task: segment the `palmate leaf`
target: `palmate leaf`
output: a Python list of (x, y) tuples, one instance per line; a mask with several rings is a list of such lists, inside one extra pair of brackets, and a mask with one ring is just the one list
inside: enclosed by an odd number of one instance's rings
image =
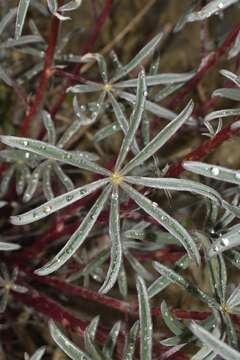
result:
[[(163, 85), (167, 84), (166, 85), (178, 83), (183, 83), (189, 80), (194, 76), (193, 72), (189, 73), (181, 73), (183, 74), (174, 73), (158, 74), (154, 75), (146, 76), (146, 86)], [(137, 85), (137, 79), (132, 79), (130, 80), (122, 81), (115, 84), (114, 87), (119, 88), (123, 88), (136, 87)]]
[(146, 94), (146, 90), (145, 73), (143, 69), (139, 74), (138, 79), (138, 83), (136, 100), (136, 104), (134, 108), (133, 112), (130, 118), (130, 121), (128, 131), (126, 135), (123, 140), (115, 166), (116, 171), (118, 171), (125, 159), (129, 150), (131, 144), (134, 138), (139, 125), (142, 118), (142, 116), (144, 109)]
[(168, 190), (185, 191), (198, 194), (208, 198), (213, 201), (220, 205), (221, 205), (222, 201), (221, 196), (218, 192), (213, 189), (212, 188), (194, 181), (182, 179), (166, 178), (152, 178), (144, 177), (128, 176), (123, 177), (127, 183), (128, 182), (132, 184), (145, 186), (159, 189)]
[(49, 324), (50, 332), (53, 339), (62, 350), (73, 360), (91, 360), (91, 358), (85, 353), (79, 349), (59, 330), (55, 323), (51, 320), (50, 319)]
[(139, 310), (140, 332), (140, 359), (143, 360), (152, 360), (152, 322), (150, 306), (146, 286), (143, 279), (142, 278), (138, 276), (137, 279), (137, 288), (138, 296)]
[(30, 0), (20, 0), (19, 3), (17, 12), (17, 16), (15, 30), (15, 38), (17, 39), (21, 36), (26, 16), (30, 2)]
[(75, 253), (82, 244), (87, 237), (89, 233), (94, 225), (97, 219), (105, 204), (110, 193), (111, 187), (107, 185), (92, 207), (89, 211), (79, 227), (75, 232), (70, 238), (66, 244), (60, 251), (60, 252), (55, 255), (54, 258), (41, 268), (35, 271), (36, 275), (44, 276), (53, 272), (59, 269), (62, 265), (66, 263), (71, 256)]
[(75, 189), (67, 193), (60, 195), (38, 207), (20, 215), (11, 217), (11, 223), (15, 225), (23, 225), (28, 224), (41, 219), (79, 200), (88, 195), (107, 184), (108, 180), (106, 179), (102, 179)]
[(110, 81), (115, 82), (127, 74), (137, 66), (152, 52), (153, 52), (156, 47), (159, 43), (163, 37), (163, 33), (159, 33), (161, 34), (156, 35), (150, 42), (141, 49), (138, 53), (129, 63), (124, 66), (121, 67), (117, 73), (113, 78), (113, 79)]
[(105, 280), (99, 291), (104, 294), (108, 292), (112, 288), (116, 282), (118, 277), (121, 265), (122, 259), (122, 247), (120, 233), (119, 207), (119, 199), (118, 188), (114, 188), (112, 192), (111, 201), (110, 213), (109, 224), (109, 234), (111, 241), (111, 260), (107, 275)]
[(223, 359), (227, 360), (231, 359), (232, 360), (239, 360), (240, 358), (240, 353), (209, 332), (199, 325), (198, 325), (194, 322), (190, 325), (190, 329), (194, 334), (197, 338), (198, 338), (206, 345), (216, 354), (220, 355)]
[(188, 15), (187, 20), (189, 22), (198, 21), (206, 19), (215, 14), (218, 14), (220, 10), (221, 11), (233, 4), (237, 2), (239, 0), (212, 0), (199, 11), (195, 12), (192, 13)]
[(182, 112), (162, 130), (149, 142), (149, 144), (140, 151), (123, 169), (121, 173), (124, 175), (128, 173), (132, 170), (137, 166), (141, 164), (148, 159), (158, 151), (177, 131), (190, 117), (193, 109), (193, 103), (194, 102), (190, 101)]
[(122, 182), (121, 186), (124, 191), (148, 214), (152, 217), (161, 225), (175, 237), (179, 240), (182, 245), (186, 250), (191, 258), (198, 264), (200, 264), (200, 255), (197, 246), (192, 238), (186, 230), (173, 218), (158, 206), (158, 204), (153, 202), (141, 194), (133, 188), (127, 184), (123, 183)]
[(111, 172), (92, 162), (87, 159), (86, 156), (75, 156), (70, 152), (38, 140), (34, 140), (26, 138), (10, 136), (0, 136), (1, 142), (12, 147), (16, 147), (16, 148), (25, 150), (30, 151), (43, 157), (52, 159), (84, 169), (104, 175), (111, 175)]

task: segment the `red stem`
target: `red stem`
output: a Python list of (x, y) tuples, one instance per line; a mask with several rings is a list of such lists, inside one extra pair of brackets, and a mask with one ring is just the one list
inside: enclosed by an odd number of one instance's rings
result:
[(209, 69), (214, 65), (215, 65), (219, 58), (224, 55), (234, 41), (240, 30), (240, 24), (239, 22), (229, 34), (221, 46), (204, 58), (201, 64), (194, 77), (188, 81), (184, 87), (178, 91), (177, 95), (172, 99), (168, 105), (168, 108), (173, 109), (175, 109), (184, 99), (193, 89), (196, 85), (202, 78)]
[[(88, 321), (84, 321), (78, 318), (58, 303), (47, 296), (34, 289), (28, 288), (28, 291), (26, 293), (22, 293), (12, 292), (13, 296), (18, 300), (25, 304), (25, 305), (29, 306), (39, 313), (45, 315), (48, 319), (52, 319), (56, 322), (59, 322), (65, 328), (73, 329), (77, 330), (82, 340), (84, 331), (89, 323)], [(120, 333), (118, 340), (117, 347), (116, 360), (122, 360), (122, 353), (124, 342), (124, 334)], [(100, 344), (104, 344), (106, 340), (107, 336), (107, 332), (103, 328), (99, 327), (96, 334), (96, 339)], [(154, 344), (153, 348), (153, 352), (158, 355), (162, 354), (165, 350), (165, 348), (158, 344)], [(182, 354), (179, 354), (173, 359), (178, 360), (183, 360), (189, 359)]]
[(194, 150), (188, 154), (184, 157), (180, 159), (174, 164), (170, 166), (166, 174), (166, 177), (177, 177), (185, 170), (182, 166), (183, 161), (188, 160), (196, 161), (201, 159), (207, 155), (209, 155), (211, 151), (215, 149), (225, 141), (232, 137), (234, 135), (238, 134), (240, 130), (239, 128), (237, 129), (232, 129), (231, 125), (228, 125), (220, 131), (212, 138), (202, 143)]
[[(20, 134), (24, 136), (27, 134), (31, 121), (37, 113), (44, 100), (44, 99), (48, 85), (49, 79), (52, 74), (51, 69), (54, 59), (55, 48), (56, 48), (58, 34), (60, 21), (57, 17), (53, 15), (51, 21), (50, 29), (50, 33), (48, 41), (48, 46), (46, 52), (44, 63), (44, 67), (39, 80), (39, 84), (37, 85), (37, 89), (34, 101), (27, 110), (24, 117), (20, 131)], [(58, 0), (59, 6), (63, 5), (63, 0)]]
[[(105, 0), (104, 6), (102, 11), (101, 14), (97, 17), (96, 21), (95, 26), (89, 38), (83, 47), (81, 51), (81, 55), (83, 55), (89, 52), (94, 45), (100, 32), (102, 27), (109, 16), (113, 0)], [(72, 80), (70, 77), (63, 86), (61, 92), (61, 93), (52, 108), (50, 112), (52, 117), (54, 117), (60, 108), (61, 107), (66, 95), (66, 91), (68, 87), (72, 85), (75, 80)], [(82, 66), (82, 64), (77, 64), (74, 68), (72, 73), (74, 76), (78, 75), (80, 70)]]

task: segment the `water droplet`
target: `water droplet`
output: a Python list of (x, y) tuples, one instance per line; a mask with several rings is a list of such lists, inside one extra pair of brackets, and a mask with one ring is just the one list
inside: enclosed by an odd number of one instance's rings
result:
[(24, 146), (28, 146), (29, 142), (28, 144), (28, 141), (24, 140), (23, 143)]
[(213, 167), (211, 168), (211, 172), (214, 176), (218, 176), (220, 172), (220, 171), (217, 167)]
[(155, 208), (159, 206), (158, 205), (156, 202), (152, 202), (152, 206)]
[(113, 192), (112, 195), (112, 199), (117, 200), (118, 198), (118, 194)]
[(218, 252), (219, 248), (216, 246), (215, 246), (212, 248), (213, 252)]
[(80, 189), (82, 190), (79, 190), (80, 195), (84, 195), (87, 191), (84, 189)]
[(72, 155), (68, 153), (69, 154), (65, 154), (64, 157), (65, 159), (70, 160), (72, 157)]
[(144, 91), (144, 96), (147, 97), (148, 96), (148, 92), (146, 91)]
[(240, 172), (237, 172), (235, 175), (236, 179), (240, 180)]
[(221, 241), (224, 246), (228, 246), (229, 244), (229, 239), (223, 237), (221, 240)]
[(28, 159), (30, 157), (30, 153), (28, 152), (25, 154), (25, 158)]
[(52, 207), (50, 206), (46, 206), (45, 208), (44, 206), (43, 212), (47, 214), (51, 211)]
[(219, 3), (218, 6), (221, 10), (224, 6), (224, 4), (223, 3)]
[(71, 201), (73, 199), (73, 195), (67, 195), (66, 198), (67, 201)]
[(42, 150), (46, 150), (46, 145), (41, 145), (40, 149)]

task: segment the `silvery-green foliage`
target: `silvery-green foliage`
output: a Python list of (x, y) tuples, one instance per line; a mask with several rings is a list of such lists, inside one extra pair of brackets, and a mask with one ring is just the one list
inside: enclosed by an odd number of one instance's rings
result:
[(26, 151), (11, 149), (6, 150), (0, 150), (0, 159), (8, 164), (7, 168), (4, 172), (1, 179), (0, 188), (1, 195), (5, 195), (9, 188), (12, 180), (15, 176), (16, 185), (16, 189), (17, 195), (21, 196), (28, 185), (31, 177), (31, 173), (32, 169), (36, 164), (38, 160), (38, 157), (31, 153)]
[[(234, 116), (239, 116), (240, 114), (240, 109), (238, 108), (231, 108), (229, 109), (224, 109), (211, 112), (205, 116), (204, 121), (209, 131), (212, 135), (216, 134), (221, 128), (222, 124), (222, 119), (228, 118)], [(221, 69), (220, 73), (235, 84), (238, 88), (224, 88), (218, 89), (213, 92), (212, 96), (217, 96), (237, 101), (240, 100), (240, 80), (239, 76), (227, 70)], [(217, 130), (215, 131), (213, 130), (212, 121), (217, 119), (219, 121)]]
[[(81, 4), (82, 0), (73, 0), (62, 6), (58, 8), (57, 0), (47, 0), (48, 7), (51, 12), (61, 20), (66, 20), (71, 18), (67, 17), (66, 17), (61, 14), (62, 13), (69, 11), (76, 10)], [(26, 18), (27, 13), (30, 5), (31, 4), (30, 0), (19, 0), (17, 10), (17, 12), (15, 30), (15, 38), (18, 39), (20, 38), (22, 33)]]
[[(186, 250), (191, 258), (200, 263), (199, 251), (193, 239), (184, 227), (159, 207), (157, 203), (151, 201), (128, 184), (128, 178), (124, 177), (137, 166), (153, 156), (189, 118), (192, 112), (193, 106), (191, 101), (182, 112), (148, 143), (130, 162), (125, 165), (124, 161), (130, 149), (130, 146), (140, 123), (146, 96), (145, 85), (145, 76), (143, 71), (141, 71), (138, 78), (137, 102), (131, 117), (127, 133), (123, 140), (116, 163), (115, 168), (113, 172), (106, 170), (87, 159), (62, 150), (52, 145), (29, 139), (24, 139), (7, 136), (2, 136), (2, 142), (11, 146), (22, 149), (26, 149), (44, 157), (50, 158), (82, 168), (103, 174), (106, 178), (98, 182), (87, 185), (54, 198), (36, 209), (31, 210), (24, 214), (12, 217), (12, 223), (18, 225), (30, 223), (47, 216), (95, 191), (96, 185), (100, 187), (105, 187), (102, 193), (82, 222), (80, 226), (72, 236), (60, 252), (48, 263), (40, 269), (36, 271), (39, 275), (45, 275), (57, 270), (74, 254), (87, 237), (104, 207), (110, 194), (115, 204), (122, 192), (131, 198), (148, 214), (152, 217), (178, 240)], [(121, 247), (118, 233), (115, 233), (119, 227), (117, 217), (117, 207), (113, 204), (115, 210), (110, 217), (110, 237), (112, 240), (111, 262), (108, 275), (102, 292), (109, 291), (116, 281), (121, 267)], [(193, 189), (193, 183), (189, 184), (189, 192)], [(196, 192), (202, 194), (201, 185)], [(178, 192), (177, 181), (174, 188)], [(213, 198), (221, 205), (221, 200)], [(181, 180), (179, 180), (180, 188), (181, 190)], [(210, 194), (212, 189), (208, 189)], [(131, 183), (135, 184), (134, 179)]]
[[(114, 358), (117, 342), (121, 329), (121, 322), (119, 321), (114, 324), (112, 328), (109, 332), (104, 343), (100, 346), (97, 341), (96, 334), (98, 330), (100, 319), (98, 315), (97, 317), (93, 318), (89, 324), (86, 328), (84, 332), (84, 350), (81, 349), (73, 344), (61, 331), (53, 321), (49, 321), (49, 326), (51, 335), (54, 340), (58, 345), (71, 359), (76, 360), (86, 360), (90, 359), (99, 360), (110, 360)], [(135, 322), (125, 338), (124, 351), (123, 360), (133, 360), (135, 351), (137, 338), (139, 327), (139, 321)]]
[(240, 353), (236, 350), (228, 345), (224, 342), (224, 339), (220, 339), (196, 323), (193, 322), (190, 326), (190, 330), (193, 332), (196, 337), (200, 339), (203, 344), (205, 345), (217, 355), (220, 355), (223, 359), (227, 360), (230, 359), (235, 360), (239, 360), (240, 358)]
[(43, 347), (41, 347), (34, 352), (32, 356), (29, 356), (26, 352), (24, 355), (24, 360), (40, 360), (42, 359), (44, 354), (45, 354), (46, 349), (43, 345)]
[[(56, 177), (62, 186), (68, 191), (74, 190), (74, 185), (71, 179), (65, 172), (62, 167), (62, 163), (56, 161), (50, 157), (46, 160), (38, 156), (41, 161), (39, 161), (39, 165), (35, 168), (28, 180), (28, 184), (23, 197), (23, 201), (27, 202), (31, 200), (35, 193), (42, 179), (42, 188), (46, 199), (49, 200), (54, 198), (54, 193), (53, 189), (52, 182), (53, 177)], [(81, 120), (77, 119), (68, 127), (65, 130), (58, 140), (55, 127), (50, 115), (47, 111), (42, 111), (42, 115), (44, 126), (47, 132), (47, 139), (49, 144), (56, 146), (60, 148), (63, 148), (79, 130), (82, 125)], [(96, 160), (96, 155), (86, 152), (77, 151), (76, 153), (81, 159), (92, 160), (90, 159)], [(42, 146), (44, 147), (44, 142)]]
[(200, 21), (210, 17), (213, 15), (217, 15), (222, 11), (228, 7), (238, 2), (240, 0), (211, 0), (211, 1), (204, 6), (203, 6), (201, 10), (190, 13), (187, 17), (187, 22), (189, 22)]
[[(77, 347), (63, 334), (52, 320), (49, 323), (50, 332), (53, 339), (58, 345), (70, 358), (75, 360), (80, 359), (110, 360), (114, 358), (114, 352), (116, 348), (117, 341), (121, 328), (121, 322), (119, 321), (114, 324), (107, 337), (105, 343), (101, 347), (97, 344), (96, 335), (99, 325), (99, 316), (93, 318), (86, 328), (84, 334), (84, 350)], [(135, 322), (127, 334), (125, 334), (125, 342), (123, 356), (123, 360), (131, 360), (135, 359), (134, 355), (136, 347), (136, 343), (139, 331), (140, 341), (140, 358), (143, 360), (152, 360), (152, 323), (150, 309), (150, 305), (146, 287), (144, 281), (141, 277), (137, 277), (137, 287), (139, 307), (139, 321)]]
[[(94, 93), (99, 94), (98, 99), (96, 102), (96, 108), (92, 113), (91, 117), (94, 122), (100, 114), (103, 108), (105, 103), (110, 105), (113, 109), (116, 119), (116, 123), (108, 127), (100, 129), (101, 135), (97, 133), (94, 140), (98, 141), (121, 129), (126, 134), (128, 124), (125, 118), (124, 112), (121, 110), (120, 101), (125, 100), (132, 106), (134, 106), (136, 99), (137, 78), (129, 80), (122, 80), (134, 69), (141, 64), (144, 59), (152, 53), (159, 44), (164, 34), (160, 33), (153, 38), (148, 44), (144, 46), (130, 62), (125, 65), (121, 65), (117, 67), (116, 74), (109, 78), (106, 61), (104, 57), (100, 54), (89, 54), (85, 55), (83, 61), (90, 62), (95, 60), (98, 64), (102, 80), (102, 84), (97, 82), (89, 81), (83, 84), (74, 85), (67, 90), (75, 94), (88, 93)], [(151, 74), (146, 76), (146, 83), (148, 90), (152, 87), (163, 85), (168, 86), (178, 84), (183, 84), (193, 77), (194, 73), (189, 73), (177, 74), (173, 73), (159, 74)], [(175, 113), (149, 100), (145, 101), (145, 110), (160, 117), (172, 120), (176, 115)], [(146, 91), (146, 96), (149, 97), (150, 93)], [(114, 57), (114, 62), (116, 62), (116, 54)], [(137, 151), (136, 144), (133, 145)]]
[(8, 269), (5, 263), (0, 263), (0, 313), (4, 312), (6, 309), (10, 296), (11, 291), (20, 292), (18, 293), (23, 293), (27, 292), (27, 288), (21, 285), (17, 284), (18, 269), (17, 268), (13, 269), (12, 273), (10, 274)]

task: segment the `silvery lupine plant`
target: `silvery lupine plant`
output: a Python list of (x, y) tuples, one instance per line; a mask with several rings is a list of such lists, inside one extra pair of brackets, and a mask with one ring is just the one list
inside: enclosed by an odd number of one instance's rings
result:
[(101, 174), (103, 178), (59, 196), (34, 209), (20, 215), (11, 217), (12, 224), (19, 225), (28, 224), (44, 218), (93, 192), (98, 189), (103, 188), (102, 192), (84, 219), (79, 227), (59, 253), (45, 265), (35, 272), (39, 275), (47, 275), (59, 269), (75, 253), (85, 240), (93, 227), (98, 217), (110, 197), (109, 233), (111, 241), (111, 260), (109, 269), (104, 283), (100, 289), (102, 293), (108, 292), (116, 282), (121, 267), (122, 257), (122, 245), (120, 235), (119, 197), (122, 192), (130, 198), (142, 209), (162, 226), (180, 242), (187, 252), (190, 258), (198, 264), (200, 263), (200, 255), (197, 245), (187, 230), (155, 203), (135, 189), (132, 185), (166, 190), (187, 191), (199, 194), (224, 207), (229, 207), (218, 192), (207, 186), (188, 180), (168, 178), (151, 178), (131, 176), (131, 171), (153, 156), (176, 132), (191, 116), (193, 109), (193, 104), (191, 100), (180, 114), (164, 128), (142, 149), (126, 164), (124, 164), (142, 117), (145, 106), (147, 88), (144, 70), (139, 73), (136, 101), (136, 105), (130, 119), (128, 130), (123, 140), (113, 171), (104, 168), (88, 160), (50, 144), (31, 139), (8, 136), (1, 136), (1, 141), (7, 145), (32, 152), (47, 158), (51, 158), (79, 168)]
[[(60, 330), (53, 321), (49, 321), (49, 325), (51, 336), (57, 344), (72, 360), (81, 359), (87, 360), (94, 359), (101, 359), (110, 360), (114, 358), (114, 352), (116, 349), (117, 340), (121, 329), (121, 321), (116, 322), (109, 333), (104, 345), (100, 350), (95, 343), (95, 339), (100, 320), (97, 315), (90, 323), (87, 327), (84, 333), (84, 350), (82, 350), (73, 344)], [(125, 339), (124, 350), (122, 360), (133, 360), (137, 342), (138, 334), (140, 338), (140, 358), (143, 360), (152, 360), (152, 341), (153, 329), (150, 304), (146, 286), (144, 280), (138, 276), (136, 282), (138, 296), (139, 312), (139, 320), (134, 323)]]
[[(92, 121), (95, 121), (106, 104), (109, 104), (112, 108), (116, 117), (116, 121), (109, 127), (105, 129), (101, 129), (101, 133), (105, 131), (113, 133), (121, 129), (124, 133), (126, 135), (128, 128), (128, 123), (123, 112), (119, 101), (126, 101), (132, 106), (134, 106), (136, 99), (137, 78), (128, 80), (123, 79), (135, 69), (142, 64), (143, 60), (153, 52), (159, 44), (165, 34), (161, 33), (157, 35), (135, 55), (131, 61), (125, 65), (121, 65), (117, 58), (116, 53), (114, 56), (115, 63), (117, 64), (117, 69), (116, 73), (113, 77), (109, 78), (109, 76), (105, 59), (100, 53), (91, 54), (93, 53), (86, 54), (82, 60), (88, 62), (95, 60), (97, 61), (102, 81), (101, 83), (89, 81), (83, 84), (79, 84), (69, 87), (68, 91), (75, 94), (90, 93), (94, 93), (98, 95), (98, 99), (96, 103), (95, 109), (92, 113)], [(194, 72), (188, 72), (190, 73), (175, 74), (177, 73), (154, 74), (146, 76), (146, 83), (148, 88), (161, 85), (167, 85), (168, 94), (174, 91), (175, 87), (183, 84), (194, 76)], [(173, 112), (149, 100), (146, 100), (145, 105), (145, 110), (159, 117), (171, 120), (177, 115)]]

